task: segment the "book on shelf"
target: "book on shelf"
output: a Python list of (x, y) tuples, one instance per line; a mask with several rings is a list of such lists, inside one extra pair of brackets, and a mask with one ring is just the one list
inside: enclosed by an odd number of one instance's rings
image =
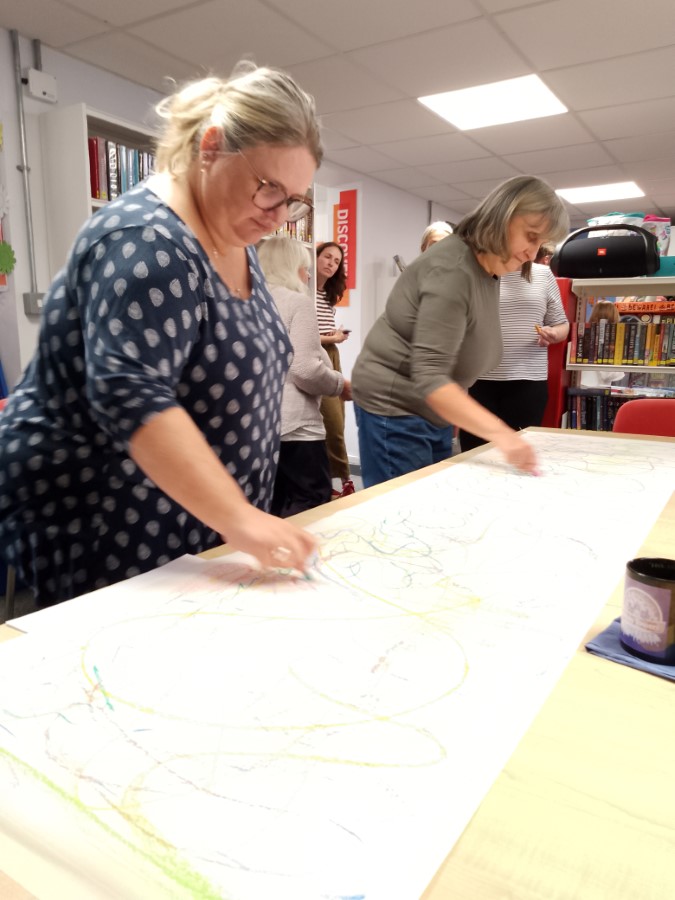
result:
[(117, 156), (117, 150), (115, 142), (111, 141), (106, 141), (108, 164), (107, 172), (108, 176), (108, 190), (110, 200), (115, 199), (120, 193), (119, 174)]
[(152, 172), (155, 161), (155, 154), (94, 135), (88, 138), (91, 195), (93, 199), (104, 201), (115, 198), (128, 190)]
[(610, 386), (606, 387), (568, 387), (567, 392), (568, 427), (578, 430), (611, 431), (618, 408), (624, 403), (635, 399), (653, 397), (667, 398), (675, 401), (675, 389), (642, 387), (636, 388)]
[(304, 243), (309, 244), (313, 244), (313, 215), (311, 211), (306, 217), (295, 222), (288, 222), (281, 226), (274, 234), (278, 236), (286, 236)]
[(88, 137), (88, 144), (89, 169), (90, 183), (90, 193), (92, 198), (99, 199), (100, 192), (99, 181), (100, 177), (99, 172), (99, 160), (96, 137)]
[(664, 367), (675, 366), (675, 315), (658, 317), (658, 321), (621, 320), (615, 324), (603, 319), (595, 323), (573, 323), (570, 336), (570, 364), (607, 365), (624, 367), (637, 366)]
[(106, 142), (104, 138), (100, 137), (95, 137), (98, 155), (99, 192), (97, 198), (103, 201), (108, 201), (109, 197), (108, 190), (108, 177), (107, 172), (108, 164)]
[(621, 365), (623, 361), (623, 349), (625, 345), (626, 337), (626, 323), (621, 321), (616, 323), (616, 333), (614, 354), (613, 359), (613, 363), (616, 365)]

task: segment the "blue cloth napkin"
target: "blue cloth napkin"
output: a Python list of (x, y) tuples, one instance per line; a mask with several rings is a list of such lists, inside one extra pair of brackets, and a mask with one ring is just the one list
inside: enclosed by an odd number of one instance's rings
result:
[(586, 644), (586, 649), (591, 653), (622, 664), (671, 680), (675, 681), (675, 666), (662, 664), (646, 661), (634, 656), (624, 649), (620, 642), (620, 619), (616, 618), (610, 626)]

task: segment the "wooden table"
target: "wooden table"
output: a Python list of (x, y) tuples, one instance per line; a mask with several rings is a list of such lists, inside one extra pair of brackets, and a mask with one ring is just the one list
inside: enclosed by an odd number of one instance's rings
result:
[[(668, 900), (675, 897), (675, 790), (673, 776), (675, 753), (675, 684), (588, 654), (582, 645), (460, 838), (422, 896), (422, 900), (607, 900)], [(296, 516), (297, 523), (305, 524), (448, 466), (481, 452), (483, 447), (433, 467)], [(675, 557), (675, 493), (635, 555)], [(621, 613), (622, 586), (618, 584), (587, 637), (593, 637)], [(0, 896), (5, 900), (26, 900), (32, 896), (0, 874)], [(21, 635), (9, 626), (0, 626), (0, 641)], [(552, 577), (565, 560), (551, 560)], [(221, 547), (204, 555), (213, 556), (224, 553)]]

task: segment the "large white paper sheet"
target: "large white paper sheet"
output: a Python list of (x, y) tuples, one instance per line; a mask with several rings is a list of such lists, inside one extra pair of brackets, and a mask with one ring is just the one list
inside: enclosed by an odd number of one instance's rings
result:
[(419, 896), (462, 831), (614, 587), (675, 486), (675, 444), (535, 432), (527, 438), (537, 446), (544, 474), (536, 479), (508, 471), (496, 451), (332, 516), (315, 527), (321, 538), (321, 557), (308, 579), (258, 571), (237, 554), (221, 560), (182, 559), (155, 573), (53, 608), (28, 622), (28, 635), (0, 647), (0, 859), (7, 872), (43, 898), (234, 898), (238, 900), (409, 900)]

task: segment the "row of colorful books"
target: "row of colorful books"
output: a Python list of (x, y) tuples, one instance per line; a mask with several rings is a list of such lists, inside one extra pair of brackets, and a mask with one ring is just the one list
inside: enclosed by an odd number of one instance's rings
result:
[(155, 162), (155, 157), (153, 153), (109, 140), (99, 136), (88, 137), (88, 144), (91, 197), (96, 200), (109, 201), (124, 193), (152, 172)]
[(311, 209), (309, 214), (304, 218), (296, 222), (287, 222), (275, 232), (276, 235), (289, 237), (309, 244), (313, 244), (313, 212)]
[(665, 388), (658, 390), (637, 390), (614, 388), (597, 388), (569, 387), (567, 391), (568, 427), (575, 430), (612, 431), (615, 417), (620, 406), (629, 400), (647, 397), (660, 397), (671, 398), (675, 403), (675, 391)]
[(570, 363), (587, 364), (605, 364), (617, 366), (639, 365), (644, 366), (662, 366), (675, 365), (675, 315), (653, 316), (659, 321), (646, 322), (630, 319), (612, 323), (605, 319), (590, 323), (572, 323), (570, 334)]

